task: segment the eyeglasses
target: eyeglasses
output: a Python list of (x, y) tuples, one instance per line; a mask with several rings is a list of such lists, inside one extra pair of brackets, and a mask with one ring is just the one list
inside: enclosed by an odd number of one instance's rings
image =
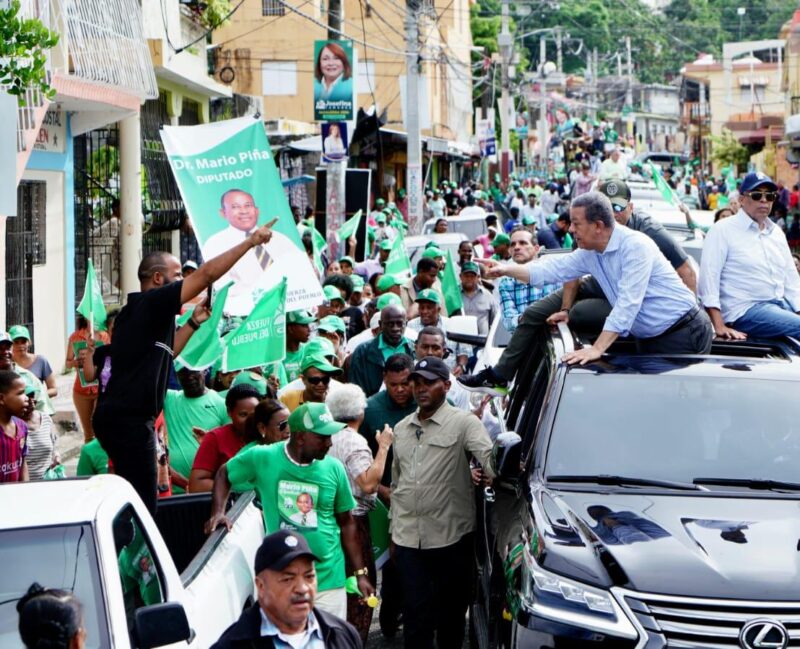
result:
[(288, 419), (281, 421), (278, 425), (278, 429), (279, 431), (283, 431), (287, 428), (288, 424)]
[(778, 193), (773, 191), (753, 191), (746, 194), (755, 201), (760, 202), (763, 198), (768, 202), (773, 202), (777, 199)]
[(331, 377), (329, 376), (316, 376), (314, 377), (306, 377), (306, 379), (309, 383), (313, 385), (317, 385), (321, 383), (327, 385), (330, 383)]

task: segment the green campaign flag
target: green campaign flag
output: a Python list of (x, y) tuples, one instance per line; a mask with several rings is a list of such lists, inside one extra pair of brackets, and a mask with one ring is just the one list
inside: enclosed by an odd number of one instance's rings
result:
[(732, 192), (737, 190), (736, 178), (732, 167), (728, 167), (723, 170), (724, 171), (726, 188), (728, 192)]
[(730, 202), (728, 196), (722, 195), (720, 195), (717, 202), (717, 209), (721, 209), (721, 208), (729, 206)]
[(77, 308), (78, 313), (85, 317), (90, 324), (90, 329), (102, 331), (106, 329), (106, 312), (102, 296), (102, 292), (96, 276), (92, 260), (89, 258), (86, 274), (85, 288), (83, 297)]
[(380, 570), (389, 558), (390, 535), (389, 530), (389, 512), (385, 505), (378, 499), (375, 502), (375, 507), (370, 511), (368, 515), (370, 530), (370, 536), (373, 554), (375, 560), (376, 568)]
[(287, 287), (287, 279), (283, 278), (277, 286), (264, 293), (250, 314), (239, 327), (226, 335), (223, 341), (224, 349), (222, 360), (222, 371), (228, 372), (262, 366), (281, 360), (285, 357), (286, 341), (285, 318), (285, 307)]
[(574, 244), (574, 240), (569, 232), (567, 232), (564, 238), (564, 243), (563, 241), (562, 248), (565, 249), (572, 249)]
[(325, 270), (324, 264), (322, 258), (322, 252), (326, 249), (327, 244), (324, 238), (315, 227), (311, 228), (312, 236), (312, 247), (314, 264), (317, 270), (320, 275), (324, 274)]
[(344, 222), (344, 223), (340, 229), (336, 234), (337, 241), (347, 241), (350, 237), (355, 235), (359, 227), (363, 210), (358, 210), (351, 218)]
[(657, 189), (665, 200), (677, 207), (681, 203), (674, 191), (662, 177), (659, 168), (649, 161), (648, 164), (652, 177)]
[(385, 265), (385, 274), (392, 275), (399, 279), (408, 279), (412, 274), (411, 263), (407, 252), (404, 245), (404, 240), (402, 236), (397, 236), (394, 241)]
[(177, 358), (177, 362), (190, 370), (201, 371), (213, 365), (222, 354), (223, 349), (219, 334), (219, 327), (223, 314), (228, 292), (234, 282), (229, 282), (217, 293), (213, 304), (210, 318), (201, 324), (199, 328), (192, 335)]
[(453, 315), (454, 313), (463, 309), (463, 302), (460, 283), (452, 258), (450, 250), (447, 250), (447, 256), (446, 265), (441, 274), (442, 289), (445, 300), (445, 308), (448, 316)]

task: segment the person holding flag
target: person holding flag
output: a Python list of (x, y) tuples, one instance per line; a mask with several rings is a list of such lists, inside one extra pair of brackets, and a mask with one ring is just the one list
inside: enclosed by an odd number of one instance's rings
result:
[(176, 332), (175, 319), (184, 304), (205, 290), (222, 277), (246, 254), (271, 241), (274, 219), (228, 250), (204, 263), (189, 278), (182, 279), (180, 260), (165, 252), (153, 252), (144, 257), (138, 268), (141, 291), (128, 294), (127, 303), (117, 316), (115, 336), (110, 346), (111, 375), (105, 390), (99, 397), (93, 419), (94, 432), (113, 464), (116, 473), (130, 482), (153, 515), (157, 505), (157, 483), (155, 419), (163, 408), (170, 366), (175, 355), (179, 354), (191, 336), (210, 315), (207, 308), (197, 307), (186, 323)]

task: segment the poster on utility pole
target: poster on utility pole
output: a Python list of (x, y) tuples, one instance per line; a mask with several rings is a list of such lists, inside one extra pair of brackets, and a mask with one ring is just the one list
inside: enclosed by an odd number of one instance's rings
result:
[(352, 42), (340, 40), (315, 41), (314, 52), (314, 121), (326, 121), (337, 122), (353, 120), (354, 110), (354, 77), (356, 69)]
[(175, 177), (205, 260), (209, 260), (242, 242), (258, 227), (274, 219), (273, 236), (269, 243), (249, 250), (214, 286), (218, 290), (231, 281), (225, 311), (230, 315), (248, 315), (263, 294), (287, 278), (286, 311), (309, 308), (321, 303), (324, 299), (320, 284), (301, 242), (262, 123), (249, 116), (236, 119), (194, 126), (164, 126), (161, 135)]

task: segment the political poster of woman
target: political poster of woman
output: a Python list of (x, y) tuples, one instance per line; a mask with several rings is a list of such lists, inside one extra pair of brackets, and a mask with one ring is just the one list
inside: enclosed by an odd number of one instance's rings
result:
[(354, 103), (354, 75), (356, 71), (353, 48), (351, 41), (328, 40), (324, 41), (315, 41), (314, 58), (314, 120), (319, 121), (349, 121), (353, 119)]
[(205, 259), (210, 259), (247, 238), (257, 227), (277, 218), (271, 241), (264, 246), (258, 246), (247, 252), (215, 285), (216, 290), (233, 280), (224, 309), (230, 315), (247, 315), (263, 293), (287, 277), (286, 311), (313, 307), (324, 299), (321, 287), (301, 242), (262, 123), (250, 117), (194, 126), (164, 127), (160, 133), (182, 197)]

